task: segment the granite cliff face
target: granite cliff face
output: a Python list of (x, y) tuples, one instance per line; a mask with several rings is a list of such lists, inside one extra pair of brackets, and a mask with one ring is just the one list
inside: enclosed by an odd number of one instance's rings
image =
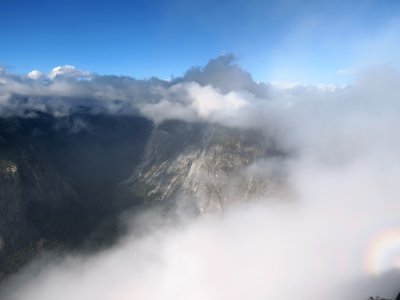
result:
[(203, 215), (223, 210), (233, 203), (271, 195), (280, 188), (279, 176), (266, 176), (252, 166), (253, 162), (275, 160), (283, 155), (260, 131), (229, 128), (214, 124), (168, 121), (155, 125), (145, 118), (101, 115), (94, 116), (82, 113), (67, 117), (58, 117), (42, 114), (26, 119), (16, 118), (2, 119), (0, 125), (0, 268), (12, 269), (13, 265), (4, 267), (11, 260), (21, 263), (46, 245), (79, 245), (93, 239), (96, 246), (117, 235), (118, 227), (117, 217), (122, 211), (142, 205), (155, 205), (167, 210), (178, 207)]
[(242, 201), (247, 201), (254, 198), (269, 196), (278, 190), (280, 178), (274, 177), (267, 178), (252, 168), (252, 164), (257, 161), (273, 159), (283, 155), (261, 132), (254, 130), (232, 129), (213, 124), (192, 124), (176, 121), (168, 121), (160, 125), (154, 130), (146, 148), (144, 159), (132, 176), (124, 184), (130, 185), (132, 193), (137, 193), (146, 201), (156, 201), (191, 208), (201, 214), (205, 214), (223, 210), (233, 202)]

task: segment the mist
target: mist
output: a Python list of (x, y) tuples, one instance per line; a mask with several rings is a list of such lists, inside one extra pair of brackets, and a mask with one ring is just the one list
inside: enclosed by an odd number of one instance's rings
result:
[[(73, 99), (86, 99), (92, 113), (131, 114), (143, 115), (157, 124), (175, 118), (189, 122), (208, 122), (236, 128), (254, 128), (273, 138), (288, 154), (272, 166), (284, 170), (286, 192), (235, 205), (224, 212), (196, 218), (182, 215), (180, 221), (169, 223), (164, 215), (151, 211), (126, 215), (121, 219), (130, 227), (129, 233), (111, 248), (91, 255), (74, 255), (38, 260), (4, 283), (0, 295), (1, 299), (17, 300), (88, 299), (265, 299), (269, 298), (288, 299), (365, 299), (371, 295), (393, 299), (400, 290), (400, 218), (400, 188), (398, 182), (400, 175), (400, 105), (400, 73), (386, 66), (360, 72), (354, 84), (342, 87), (336, 86), (298, 85), (287, 87), (277, 86), (271, 83), (257, 83), (230, 58), (222, 57), (211, 61), (206, 67), (192, 70), (182, 77), (169, 82), (157, 79), (140, 80), (99, 76), (80, 78), (59, 75), (43, 80), (4, 75), (0, 100), (1, 113), (6, 116), (22, 112), (21, 107), (64, 115), (80, 108)], [(269, 163), (258, 161), (248, 168), (249, 173), (268, 174)], [(16, 95), (29, 97), (22, 102)]]

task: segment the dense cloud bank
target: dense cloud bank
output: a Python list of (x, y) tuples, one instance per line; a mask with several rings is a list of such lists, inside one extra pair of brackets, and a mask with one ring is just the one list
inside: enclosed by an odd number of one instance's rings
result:
[(77, 69), (71, 66), (56, 67), (46, 75), (34, 70), (25, 76), (18, 76), (2, 71), (0, 75), (0, 116), (9, 116), (14, 115), (32, 117), (35, 111), (52, 113), (57, 116), (63, 116), (83, 110), (95, 114), (101, 113), (114, 114), (142, 114), (157, 123), (170, 119), (179, 119), (187, 121), (208, 121), (230, 126), (264, 128), (277, 131), (282, 123), (304, 122), (309, 124), (308, 113), (312, 113), (314, 118), (325, 118), (327, 114), (341, 114), (344, 118), (350, 114), (366, 114), (382, 110), (382, 100), (394, 109), (398, 108), (397, 98), (399, 94), (400, 73), (388, 67), (383, 67), (359, 73), (355, 83), (345, 87), (321, 85), (258, 83), (253, 81), (250, 74), (240, 68), (232, 55), (225, 55), (209, 61), (206, 66), (190, 69), (184, 76), (168, 81), (155, 78), (140, 80), (131, 77), (101, 76)]
[[(233, 98), (241, 96), (234, 93), (245, 91), (253, 95), (267, 95), (267, 85), (254, 83), (250, 75), (235, 64), (233, 56), (229, 55), (212, 60), (203, 68), (192, 68), (183, 76), (170, 81), (153, 78), (142, 80), (138, 80), (131, 77), (102, 76), (83, 71), (67, 65), (55, 68), (45, 75), (36, 70), (30, 72), (25, 76), (20, 76), (9, 74), (4, 71), (0, 72), (0, 115), (5, 116), (17, 115), (30, 117), (33, 111), (48, 112), (57, 116), (68, 115), (84, 108), (92, 113), (127, 114), (136, 114), (141, 113), (157, 121), (173, 118), (180, 118), (187, 120), (204, 119), (211, 112), (227, 108), (236, 107), (235, 101), (242, 101), (235, 99), (226, 101), (219, 96), (233, 92)], [(214, 93), (218, 101), (209, 108), (207, 103), (200, 107), (196, 102), (196, 97), (202, 96), (202, 94)], [(171, 111), (169, 115), (155, 115), (164, 104), (169, 111), (176, 107), (176, 112)]]
[[(173, 81), (149, 80), (92, 75), (82, 78), (58, 75), (53, 78), (32, 79), (3, 74), (0, 79), (0, 106), (2, 115), (22, 114), (26, 108), (63, 115), (87, 105), (92, 113), (142, 114), (158, 123), (168, 119), (216, 122), (228, 126), (258, 128), (264, 130), (293, 154), (277, 164), (286, 170), (290, 193), (235, 207), (223, 214), (184, 222), (179, 225), (158, 226), (145, 234), (137, 234), (138, 227), (160, 223), (160, 216), (152, 212), (131, 218), (136, 220), (129, 235), (113, 248), (90, 257), (72, 256), (58, 260), (39, 269), (34, 264), (7, 284), (0, 298), (21, 300), (80, 299), (230, 299), (364, 299), (371, 295), (393, 298), (399, 290), (400, 228), (400, 190), (398, 182), (400, 175), (400, 73), (385, 67), (361, 73), (355, 83), (346, 87), (309, 86), (279, 87), (272, 84), (255, 83), (248, 74), (232, 63), (232, 57), (216, 58), (203, 68), (190, 70), (186, 75)], [(261, 175), (269, 165), (257, 161), (250, 169)]]

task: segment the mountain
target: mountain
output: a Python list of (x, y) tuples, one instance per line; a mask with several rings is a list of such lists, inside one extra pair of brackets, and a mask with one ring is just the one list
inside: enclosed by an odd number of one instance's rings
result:
[(143, 201), (162, 202), (187, 207), (201, 214), (222, 210), (232, 202), (239, 201), (246, 201), (259, 195), (268, 196), (277, 189), (277, 182), (276, 177), (266, 182), (264, 176), (257, 176), (256, 172), (251, 172), (248, 168), (257, 160), (275, 158), (283, 154), (262, 133), (256, 130), (233, 129), (214, 124), (187, 123), (180, 121), (166, 121), (157, 127), (153, 132), (146, 147), (143, 159), (131, 177), (123, 183), (129, 186), (132, 192), (143, 197)]
[[(95, 116), (83, 113), (71, 116), (58, 118), (45, 114), (39, 114), (31, 118), (9, 118), (0, 120), (0, 263), (0, 270), (6, 273), (16, 265), (22, 263), (45, 244), (69, 245), (82, 244), (94, 231), (105, 223), (112, 224), (111, 220), (119, 213), (116, 194), (117, 183), (127, 177), (140, 161), (141, 154), (151, 131), (152, 125), (148, 120), (140, 117), (116, 117), (104, 115)], [(115, 230), (110, 225), (105, 229), (110, 237)], [(135, 204), (135, 199), (131, 196), (131, 206)]]
[(35, 112), (32, 117), (26, 118), (13, 117), (0, 119), (0, 271), (6, 276), (45, 248), (105, 247), (119, 236), (118, 217), (121, 212), (140, 206), (158, 206), (169, 212), (178, 208), (196, 214), (206, 214), (223, 210), (233, 202), (246, 201), (261, 195), (269, 195), (277, 191), (280, 185), (276, 176), (269, 180), (250, 169), (253, 161), (277, 158), (284, 154), (260, 131), (229, 128), (210, 123), (190, 123), (174, 120), (156, 124), (141, 116), (129, 116), (95, 115), (83, 112), (61, 117)]

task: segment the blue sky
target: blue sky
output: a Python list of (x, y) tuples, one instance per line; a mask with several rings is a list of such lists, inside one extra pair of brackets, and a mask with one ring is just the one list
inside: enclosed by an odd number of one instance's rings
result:
[(182, 0), (95, 1), (89, 0), (0, 0), (0, 64), (12, 73), (25, 73), (35, 69), (45, 72), (56, 66), (67, 64), (101, 74), (129, 75), (140, 78), (155, 76), (163, 78), (180, 75), (192, 66), (204, 65), (209, 59), (224, 53), (234, 53), (238, 58), (238, 62), (253, 75), (256, 80), (300, 81), (312, 83), (342, 83), (348, 81), (353, 70), (379, 64), (389, 64), (397, 68), (400, 64), (400, 0), (333, 1), (307, 1), (295, 0), (267, 1), (247, 0), (240, 1)]

